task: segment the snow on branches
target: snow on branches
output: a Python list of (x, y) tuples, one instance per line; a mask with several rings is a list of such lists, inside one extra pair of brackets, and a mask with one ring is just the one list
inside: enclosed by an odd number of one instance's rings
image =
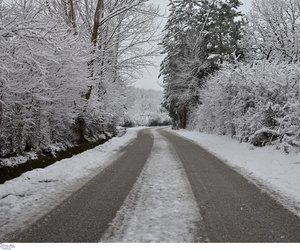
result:
[(53, 144), (62, 144), (67, 147), (89, 140), (96, 140), (101, 137), (104, 132), (114, 132), (118, 124), (124, 116), (126, 99), (126, 86), (136, 75), (142, 67), (149, 64), (149, 59), (157, 53), (153, 45), (158, 39), (156, 18), (158, 14), (158, 9), (143, 0), (108, 1), (100, 0), (65, 1), (57, 0), (46, 1), (42, 0), (12, 0), (8, 1), (0, 1), (0, 157), (19, 155), (26, 151), (38, 151), (46, 148)]
[(207, 87), (202, 90), (203, 104), (196, 109), (190, 124), (192, 128), (210, 133), (214, 133), (233, 136), (243, 141), (248, 141), (256, 146), (262, 146), (266, 144), (282, 143), (286, 146), (295, 146), (300, 147), (300, 65), (296, 64), (282, 63), (274, 63), (266, 61), (257, 61), (252, 64), (227, 65), (207, 81)]
[(0, 34), (0, 67), (1, 83), (0, 88), (1, 112), (0, 155), (19, 153), (48, 145), (52, 142), (58, 142), (68, 138), (66, 131), (68, 131), (83, 103), (80, 97), (84, 89), (83, 83), (86, 78), (86, 69), (82, 51), (76, 38), (66, 32), (67, 28), (59, 18), (48, 14), (48, 10), (35, 1), (24, 1), (22, 5), (20, 1), (12, 1), (10, 5), (5, 5), (2, 10)]

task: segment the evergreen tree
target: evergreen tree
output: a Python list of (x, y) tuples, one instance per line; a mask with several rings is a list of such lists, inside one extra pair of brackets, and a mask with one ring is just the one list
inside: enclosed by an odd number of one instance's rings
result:
[(217, 70), (223, 62), (232, 60), (234, 52), (239, 53), (238, 48), (238, 42), (240, 38), (241, 21), (237, 18), (242, 15), (236, 10), (240, 5), (239, 0), (188, 0), (184, 1), (174, 0), (170, 0), (170, 13), (168, 21), (165, 28), (165, 35), (162, 41), (162, 45), (166, 56), (161, 65), (161, 75), (163, 75), (165, 97), (164, 98), (163, 106), (168, 110), (174, 126), (185, 128), (187, 124), (189, 110), (194, 106), (201, 102), (199, 92), (205, 82), (205, 77)]

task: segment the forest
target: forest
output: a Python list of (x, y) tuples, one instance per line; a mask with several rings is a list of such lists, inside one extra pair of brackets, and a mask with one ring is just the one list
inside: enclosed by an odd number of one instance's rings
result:
[(157, 18), (159, 14), (158, 7), (151, 4), (146, 0), (115, 0), (109, 1), (95, 0), (0, 0), (0, 158), (5, 158), (33, 152), (48, 151), (54, 148), (67, 148), (84, 143), (88, 141), (94, 142), (101, 139), (108, 134), (115, 134), (117, 126), (125, 123), (127, 109), (131, 108), (127, 102), (130, 84), (140, 75), (140, 70), (151, 63), (152, 58), (158, 54), (157, 42), (159, 38)]
[[(88, 142), (96, 142), (108, 134), (115, 134), (118, 125), (132, 126), (168, 124), (169, 119), (164, 110), (168, 112), (174, 128), (186, 128), (209, 133), (228, 135), (241, 141), (251, 143), (256, 146), (275, 144), (286, 151), (300, 148), (300, 66), (299, 62), (300, 4), (299, 0), (254, 0), (251, 11), (246, 15), (239, 12), (240, 0), (170, 0), (168, 20), (162, 35), (159, 29), (159, 9), (146, 0), (1, 0), (0, 8), (0, 157), (4, 158), (59, 148), (68, 148)], [(162, 53), (165, 57), (161, 64), (160, 76), (163, 80), (164, 94), (162, 107), (160, 107), (161, 93), (139, 90), (130, 87), (145, 66), (151, 65), (152, 59)]]
[(165, 57), (161, 65), (161, 73), (164, 83), (164, 101), (163, 105), (168, 111), (173, 123), (173, 128), (186, 128), (204, 132), (230, 136), (244, 142), (249, 142), (256, 146), (261, 146), (273, 144), (287, 152), (292, 149), (299, 151), (300, 143), (300, 67), (299, 59), (300, 53), (300, 0), (254, 0), (251, 11), (245, 15), (238, 10), (242, 3), (238, 0), (196, 0), (182, 1), (170, 0), (170, 15), (166, 26), (164, 37), (161, 43), (164, 49)]

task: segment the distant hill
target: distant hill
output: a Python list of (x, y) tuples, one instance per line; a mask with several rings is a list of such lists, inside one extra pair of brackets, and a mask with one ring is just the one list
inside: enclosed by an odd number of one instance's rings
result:
[(126, 104), (127, 110), (125, 116), (125, 122), (123, 122), (128, 124), (126, 125), (139, 126), (145, 126), (154, 125), (165, 124), (169, 122), (169, 118), (166, 112), (163, 111), (161, 107), (161, 103), (163, 99), (163, 93), (162, 91), (142, 89), (137, 88), (133, 87), (129, 87), (126, 94), (127, 98)]

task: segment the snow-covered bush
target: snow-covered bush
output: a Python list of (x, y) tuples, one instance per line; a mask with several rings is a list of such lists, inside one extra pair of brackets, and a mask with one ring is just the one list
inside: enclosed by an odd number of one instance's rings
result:
[(37, 153), (54, 146), (65, 148), (81, 144), (89, 140), (101, 139), (105, 133), (113, 134), (117, 132), (115, 127), (123, 120), (126, 107), (126, 86), (157, 52), (153, 45), (157, 43), (158, 34), (155, 19), (159, 11), (145, 0), (103, 1), (76, 1), (14, 0), (0, 1), (0, 158), (22, 155), (26, 152)]
[(54, 143), (64, 142), (64, 145), (76, 141), (76, 135), (72, 129), (75, 119), (81, 111), (84, 101), (82, 97), (86, 87), (87, 71), (86, 63), (84, 57), (84, 48), (79, 43), (78, 38), (67, 32), (68, 28), (59, 16), (46, 14), (44, 5), (31, 0), (23, 5), (17, 5), (15, 0), (11, 5), (7, 4), (1, 11), (0, 42), (0, 157), (9, 154), (19, 154), (23, 152), (42, 148)]
[(289, 1), (283, 0), (255, 0), (253, 2), (251, 11), (247, 15), (247, 24), (244, 30), (243, 45), (247, 53), (247, 59), (264, 59), (272, 61), (282, 61), (295, 62), (299, 61), (300, 52), (299, 51), (300, 42), (299, 38), (300, 30), (299, 20), (300, 14), (300, 5), (298, 0), (293, 0)]
[(262, 146), (268, 143), (284, 143), (284, 145), (288, 145), (300, 147), (300, 64), (276, 63), (272, 63), (265, 61), (258, 61), (251, 64), (247, 64), (227, 65), (208, 80), (206, 86), (202, 91), (202, 104), (192, 112), (190, 120), (190, 128), (196, 129), (210, 133), (215, 133), (234, 136), (242, 141), (248, 141), (257, 146)]

